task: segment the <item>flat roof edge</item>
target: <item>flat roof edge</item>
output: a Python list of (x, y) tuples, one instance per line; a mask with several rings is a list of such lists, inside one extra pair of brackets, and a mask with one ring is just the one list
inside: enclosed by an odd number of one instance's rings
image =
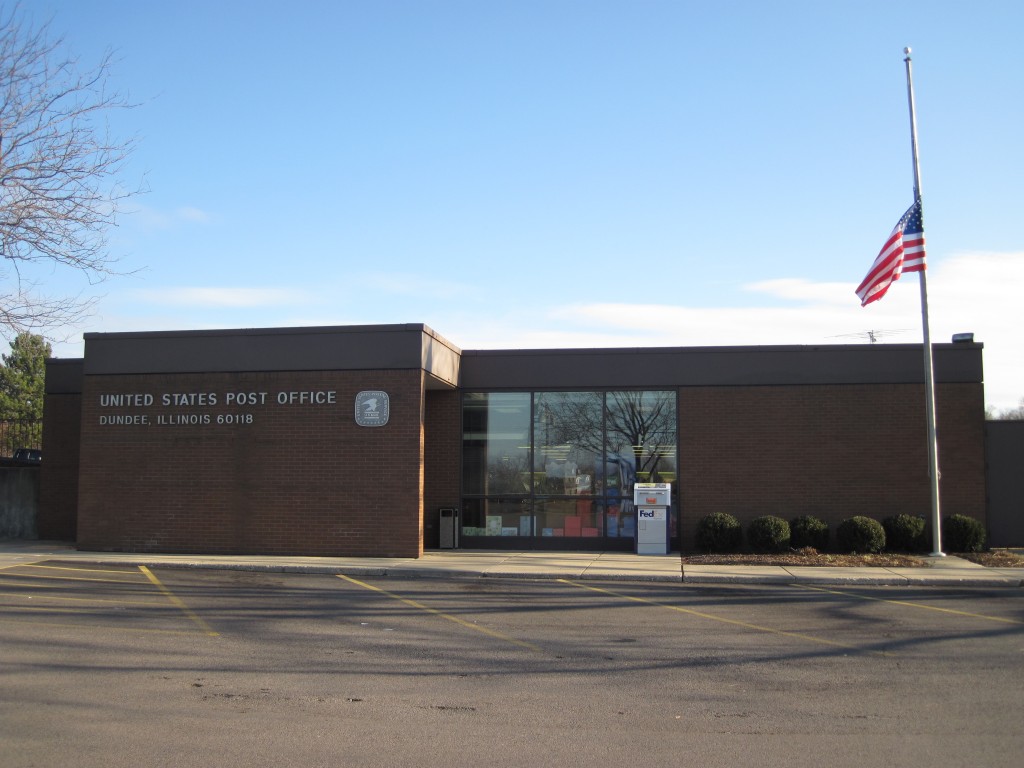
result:
[(85, 333), (85, 375), (119, 374), (282, 371), (395, 370), (423, 369), (443, 379), (457, 374), (461, 350), (424, 324), (371, 325), (220, 329), (99, 333)]
[[(922, 343), (848, 344), (784, 345), (742, 345), (680, 346), (561, 348), (463, 349), (463, 356), (504, 356), (527, 355), (534, 356), (551, 355), (562, 356), (567, 355), (664, 354), (717, 354), (799, 352), (844, 351), (856, 351), (870, 349), (901, 350), (922, 349)], [(984, 342), (936, 343), (932, 342), (933, 349), (984, 349)]]
[[(609, 349), (471, 350), (463, 353), (460, 385), (465, 388), (536, 388), (541, 386), (572, 387), (710, 386), (893, 383), (924, 382), (923, 344), (776, 345), (772, 346), (613, 348)], [(942, 383), (983, 383), (982, 344), (973, 343), (933, 344), (935, 380)]]
[(213, 337), (302, 335), (358, 333), (405, 332), (422, 332), (454, 348), (458, 348), (424, 323), (395, 324), (340, 325), (330, 326), (287, 326), (264, 328), (249, 327), (243, 328), (189, 329), (141, 331), (88, 332), (82, 334), (85, 340), (101, 339), (110, 340), (153, 338), (209, 338)]

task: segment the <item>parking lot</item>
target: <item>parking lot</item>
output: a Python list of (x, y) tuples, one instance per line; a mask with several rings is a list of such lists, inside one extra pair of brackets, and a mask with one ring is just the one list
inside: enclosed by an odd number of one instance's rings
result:
[(1024, 742), (1019, 726), (1024, 680), (1024, 595), (1020, 589), (884, 588), (463, 579), (407, 579), (94, 565), (55, 560), (0, 569), (1, 766), (69, 765), (494, 766), (620, 764), (734, 766), (756, 761), (763, 765), (999, 765), (1018, 762)]

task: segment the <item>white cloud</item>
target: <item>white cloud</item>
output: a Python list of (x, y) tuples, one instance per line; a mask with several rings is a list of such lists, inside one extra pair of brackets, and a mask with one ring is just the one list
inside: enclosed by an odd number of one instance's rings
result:
[(181, 287), (164, 289), (141, 291), (137, 296), (144, 301), (162, 305), (196, 306), (209, 307), (234, 308), (274, 307), (300, 304), (309, 300), (309, 294), (303, 291), (292, 289), (227, 287)]
[(413, 273), (389, 273), (373, 273), (364, 275), (359, 279), (361, 283), (380, 293), (395, 295), (404, 295), (427, 299), (450, 299), (471, 294), (473, 288), (466, 284), (453, 281), (442, 280)]
[[(817, 283), (804, 278), (787, 278), (737, 286), (729, 299), (742, 301), (741, 306), (687, 306), (688, 286), (657, 285), (658, 303), (633, 301), (636, 292), (623, 285), (623, 301), (565, 304), (546, 296), (494, 302), (481, 309), (478, 303), (436, 300), (474, 294), (468, 285), (409, 274), (370, 274), (357, 280), (359, 290), (372, 285), (382, 297), (372, 302), (327, 300), (321, 285), (308, 290), (252, 287), (180, 287), (134, 294), (147, 305), (127, 319), (118, 311), (87, 330), (193, 328), (400, 323), (425, 323), (463, 349), (568, 348), (869, 343), (869, 331), (886, 343), (921, 343), (920, 282), (915, 274), (905, 275), (882, 300), (862, 309), (854, 293), (855, 283)], [(955, 332), (974, 332), (976, 340), (985, 344), (986, 403), (1001, 409), (1015, 407), (1024, 395), (1024, 356), (1018, 330), (1024, 326), (1024, 300), (1018, 295), (1024, 283), (1024, 253), (964, 253), (932, 261), (927, 271), (932, 341), (948, 343)], [(227, 321), (218, 309), (235, 310)]]
[(841, 306), (849, 304), (852, 291), (849, 283), (815, 283), (809, 280), (792, 278), (784, 278), (747, 284), (742, 286), (743, 290), (754, 293), (761, 293), (783, 299), (792, 300), (805, 300), (815, 303), (835, 304)]
[(127, 212), (130, 221), (135, 221), (143, 230), (169, 230), (182, 223), (208, 223), (212, 218), (209, 213), (197, 207), (191, 206), (184, 206), (169, 211), (143, 206), (139, 206)]
[[(741, 286), (745, 292), (771, 297), (771, 306), (759, 306), (756, 300), (739, 307), (698, 307), (672, 302), (671, 291), (660, 290), (666, 300), (657, 304), (626, 302), (562, 305), (540, 315), (518, 312), (485, 318), (453, 318), (450, 325), (438, 320), (437, 329), (465, 349), (527, 348), (816, 344), (869, 343), (871, 331), (883, 343), (921, 343), (922, 331), (919, 279), (912, 274), (903, 276), (882, 300), (862, 308), (854, 293), (856, 283), (820, 283), (798, 278), (767, 281)], [(986, 402), (1000, 408), (1014, 407), (1024, 395), (1024, 358), (1019, 330), (1024, 326), (1024, 253), (962, 253), (931, 264), (927, 273), (931, 338), (934, 343), (949, 342), (955, 332), (974, 332), (976, 341), (985, 343)]]
[(175, 212), (174, 217), (181, 220), (195, 222), (204, 223), (210, 220), (210, 215), (201, 209), (189, 206), (179, 208)]

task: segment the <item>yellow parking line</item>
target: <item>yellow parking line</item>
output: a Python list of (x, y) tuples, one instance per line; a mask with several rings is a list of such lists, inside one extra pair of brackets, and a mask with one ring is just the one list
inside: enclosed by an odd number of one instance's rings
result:
[(666, 609), (714, 621), (767, 633), (803, 640), (813, 643), (884, 656), (893, 655), (885, 652), (866, 650), (862, 648), (805, 634), (775, 629), (742, 621), (722, 617), (692, 609), (675, 606), (649, 599), (637, 597), (606, 589), (583, 584), (566, 579), (559, 579), (560, 582), (580, 588)]
[(134, 580), (121, 579), (97, 578), (63, 575), (52, 575), (40, 574), (36, 575), (16, 574), (1, 574), (0, 578), (5, 579), (17, 578), (30, 579), (43, 579), (69, 581), (81, 581), (127, 584), (138, 583), (135, 572), (129, 572), (128, 575), (132, 576)]
[(175, 595), (165, 586), (160, 581), (146, 566), (139, 565), (139, 570), (177, 607), (209, 636), (214, 637), (219, 636), (219, 633), (215, 631), (200, 617), (196, 614), (181, 600)]
[(24, 575), (15, 575), (8, 577), (3, 577), (0, 581), (0, 585), (6, 588), (19, 587), (30, 588), (37, 591), (48, 590), (64, 590), (68, 588), (66, 584), (48, 583), (39, 583), (36, 577)]
[(35, 564), (24, 564), (24, 567), (51, 570), (61, 570), (81, 572), (102, 573), (116, 573), (134, 577), (137, 575), (134, 569), (130, 570), (94, 568), (83, 568), (68, 566), (59, 566)]
[(1013, 624), (1024, 624), (1024, 621), (968, 612), (911, 602), (881, 598), (850, 592), (828, 589), (803, 584), (797, 585), (804, 589), (855, 598), (867, 601), (882, 602), (900, 606), (909, 607), (956, 615), (964, 617), (977, 618), (990, 621)]
[(147, 601), (113, 600), (98, 598), (87, 598), (45, 595), (45, 594), (34, 593), (30, 595), (24, 593), (6, 592), (0, 592), (0, 596), (18, 598), (28, 600), (46, 600), (58, 602), (77, 602), (100, 603), (109, 603), (121, 605), (134, 605), (156, 607), (164, 606), (163, 602)]
[(378, 592), (409, 606), (453, 622), (461, 626), (539, 653), (544, 653), (542, 649), (535, 645), (509, 636), (497, 631), (471, 623), (457, 617), (439, 611), (416, 601), (405, 598), (381, 588), (353, 578), (348, 576), (339, 574), (339, 578), (364, 588)]
[[(108, 632), (114, 630), (119, 633), (133, 632), (151, 634), (162, 634), (194, 636), (194, 631), (172, 630), (134, 627), (128, 626), (94, 625), (79, 623), (38, 621), (33, 619), (5, 616), (3, 629), (15, 624), (25, 624), (29, 625), (67, 628), (72, 629), (77, 633), (87, 630)], [(85, 611), (69, 609), (62, 609), (56, 612), (63, 614), (84, 614)], [(26, 610), (45, 610), (50, 612), (54, 609), (40, 608)], [(60, 642), (48, 638), (48, 643)]]

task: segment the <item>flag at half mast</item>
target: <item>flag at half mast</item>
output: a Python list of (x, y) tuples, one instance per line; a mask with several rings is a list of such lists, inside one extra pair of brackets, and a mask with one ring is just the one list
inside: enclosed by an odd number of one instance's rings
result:
[(901, 218), (889, 236), (875, 260), (869, 272), (856, 291), (864, 306), (883, 297), (891, 285), (904, 272), (923, 271), (925, 267), (925, 244), (921, 201), (919, 197)]

